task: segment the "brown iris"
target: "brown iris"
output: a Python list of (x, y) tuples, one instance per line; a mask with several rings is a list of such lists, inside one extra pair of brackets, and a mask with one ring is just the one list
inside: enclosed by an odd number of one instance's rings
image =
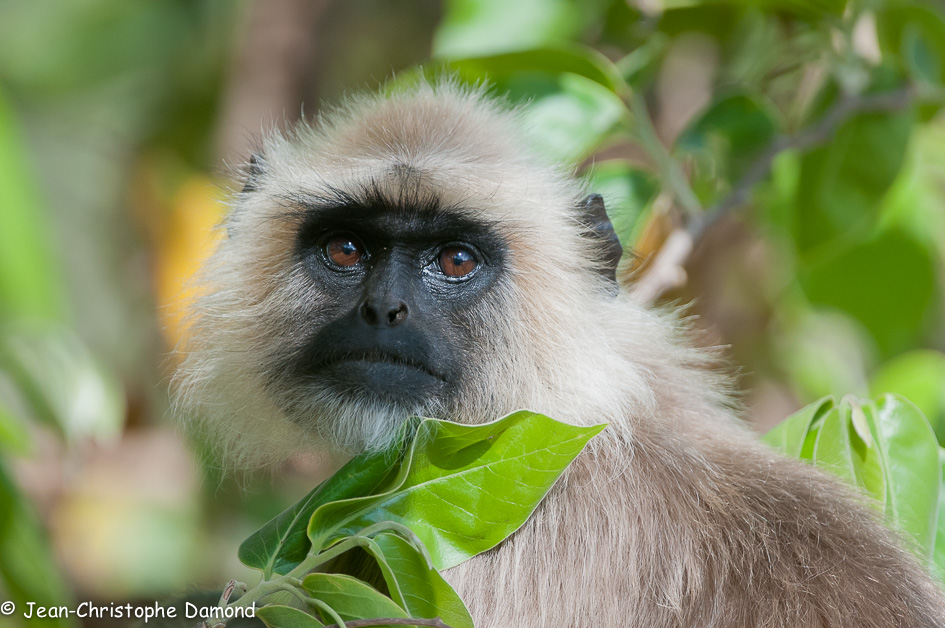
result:
[(357, 239), (349, 235), (332, 236), (325, 244), (325, 252), (329, 260), (336, 266), (346, 268), (354, 266), (362, 260), (365, 252), (363, 247)]
[(451, 278), (461, 278), (467, 276), (475, 270), (478, 264), (476, 259), (472, 252), (462, 247), (454, 246), (444, 249), (440, 254), (438, 260), (440, 268), (444, 275)]

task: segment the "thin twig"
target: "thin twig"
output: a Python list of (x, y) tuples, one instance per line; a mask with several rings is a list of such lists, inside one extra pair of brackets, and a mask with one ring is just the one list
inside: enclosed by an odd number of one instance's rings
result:
[(746, 203), (754, 187), (768, 176), (775, 158), (786, 150), (808, 150), (829, 140), (840, 126), (855, 115), (874, 112), (898, 111), (908, 106), (915, 100), (916, 93), (912, 85), (890, 92), (843, 97), (814, 125), (795, 134), (777, 137), (759, 156), (726, 197), (705, 211), (697, 214), (687, 211), (684, 217), (684, 225), (671, 233), (648, 269), (632, 288), (631, 296), (642, 303), (651, 303), (667, 291), (680, 286), (685, 279), (684, 266), (697, 242), (702, 238), (706, 230), (730, 212)]
[(431, 619), (415, 618), (380, 618), (355, 620), (344, 622), (343, 627), (338, 624), (330, 624), (324, 628), (365, 628), (377, 626), (388, 625), (421, 626), (432, 628), (452, 628), (444, 623), (439, 617)]
[(672, 231), (658, 251), (646, 272), (632, 285), (631, 296), (638, 302), (646, 304), (653, 303), (662, 294), (672, 289), (680, 287), (685, 284), (687, 277), (683, 264), (688, 258), (694, 245), (692, 235), (684, 228), (679, 228)]

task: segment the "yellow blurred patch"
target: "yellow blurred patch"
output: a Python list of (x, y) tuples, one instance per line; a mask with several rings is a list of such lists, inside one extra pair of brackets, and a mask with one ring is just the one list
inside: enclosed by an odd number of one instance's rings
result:
[(197, 295), (192, 279), (220, 240), (222, 232), (214, 228), (221, 222), (224, 210), (220, 198), (220, 188), (214, 184), (210, 178), (202, 175), (193, 175), (186, 179), (170, 199), (166, 228), (161, 229), (155, 249), (154, 285), (159, 317), (165, 337), (171, 347), (177, 346), (186, 331), (185, 319), (188, 304)]

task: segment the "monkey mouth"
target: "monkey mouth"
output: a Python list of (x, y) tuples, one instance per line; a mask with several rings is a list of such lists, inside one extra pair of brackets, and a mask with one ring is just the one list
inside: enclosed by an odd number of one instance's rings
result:
[(372, 364), (381, 366), (388, 365), (395, 367), (413, 369), (436, 379), (445, 380), (443, 376), (422, 361), (403, 356), (392, 352), (378, 349), (339, 353), (328, 357), (318, 363), (317, 367), (326, 368), (353, 363), (364, 363), (368, 365)]
[(352, 395), (356, 397), (367, 395), (389, 402), (414, 404), (421, 403), (440, 394), (447, 385), (447, 380), (443, 375), (423, 361), (386, 350), (376, 349), (342, 352), (330, 355), (312, 365), (309, 374), (329, 384), (342, 395)]

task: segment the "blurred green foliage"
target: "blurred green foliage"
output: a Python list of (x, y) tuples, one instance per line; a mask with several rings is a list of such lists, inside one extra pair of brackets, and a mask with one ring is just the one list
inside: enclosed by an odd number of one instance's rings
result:
[[(101, 256), (100, 237), (108, 238), (117, 232), (114, 220), (104, 220), (125, 190), (116, 186), (129, 164), (104, 153), (128, 149), (127, 138), (149, 138), (190, 124), (191, 130), (175, 134), (181, 156), (194, 155), (194, 146), (207, 145), (212, 108), (202, 104), (216, 100), (220, 81), (207, 81), (208, 67), (215, 63), (218, 77), (223, 47), (217, 46), (217, 60), (193, 50), (213, 47), (201, 30), (232, 10), (231, 3), (98, 2), (0, 2), (0, 464), (0, 594), (25, 610), (27, 601), (49, 606), (71, 603), (72, 588), (60, 571), (38, 513), (17, 483), (6, 462), (14, 456), (30, 458), (37, 455), (37, 436), (58, 438), (65, 448), (115, 445), (126, 418), (126, 395), (118, 375), (124, 361), (109, 354), (108, 346), (136, 346), (119, 336), (123, 327), (110, 325), (114, 308), (98, 289), (101, 279), (76, 280), (76, 268), (90, 268), (89, 260)], [(30, 625), (75, 625), (75, 619), (32, 619)], [(87, 334), (96, 319), (106, 323), (101, 333)], [(16, 617), (0, 619), (0, 625), (16, 624)]]
[[(773, 287), (765, 296), (771, 315), (757, 341), (768, 347), (764, 361), (749, 366), (786, 383), (796, 399), (807, 403), (825, 394), (868, 393), (870, 374), (904, 351), (945, 345), (943, 303), (945, 275), (945, 170), (942, 166), (945, 47), (945, 7), (932, 1), (737, 2), (597, 2), (580, 4), (548, 0), (507, 5), (459, 0), (450, 3), (435, 42), (435, 54), (471, 84), (487, 80), (495, 92), (522, 103), (538, 134), (538, 142), (552, 157), (573, 163), (605, 197), (622, 242), (644, 257), (654, 253), (641, 239), (645, 226), (667, 213), (652, 192), (656, 180), (674, 198), (669, 220), (691, 224), (715, 220), (717, 208), (731, 213), (766, 240), (775, 268), (766, 274)], [(688, 49), (703, 53), (700, 70), (707, 84), (695, 111), (677, 133), (663, 131), (657, 141), (649, 132), (670, 107), (662, 93), (672, 87), (674, 54)], [(938, 398), (945, 379), (927, 374), (887, 380), (886, 390)], [(801, 339), (816, 337), (815, 327), (825, 330), (811, 347)]]

